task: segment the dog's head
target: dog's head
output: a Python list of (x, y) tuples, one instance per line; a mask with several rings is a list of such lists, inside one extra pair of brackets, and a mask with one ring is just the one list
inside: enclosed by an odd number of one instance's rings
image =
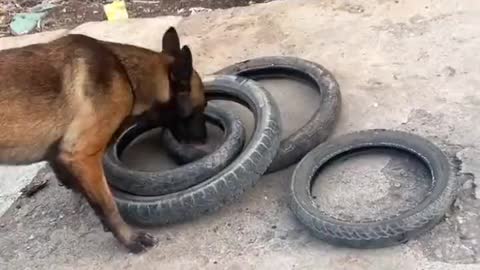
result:
[(204, 87), (200, 77), (193, 67), (191, 50), (185, 44), (181, 49), (178, 34), (174, 28), (170, 27), (164, 34), (162, 42), (163, 52), (171, 58), (168, 68), (168, 76), (170, 88), (170, 97), (168, 106), (170, 114), (174, 116), (167, 126), (177, 140), (186, 143), (204, 143), (207, 135), (206, 126), (206, 121), (203, 113), (207, 104), (205, 96)]

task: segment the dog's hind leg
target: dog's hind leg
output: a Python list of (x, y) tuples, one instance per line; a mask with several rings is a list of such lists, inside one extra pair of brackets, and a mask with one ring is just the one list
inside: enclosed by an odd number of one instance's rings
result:
[(104, 228), (112, 232), (118, 240), (124, 244), (131, 252), (136, 253), (140, 252), (154, 245), (156, 241), (153, 237), (146, 233), (140, 232), (134, 232), (123, 220), (118, 210), (108, 186), (103, 171), (102, 165), (103, 151), (87, 156), (79, 155), (71, 155), (66, 153), (60, 154), (58, 162), (64, 166), (64, 169), (70, 172), (77, 185), (80, 192), (82, 192), (102, 222)]
[[(123, 121), (130, 113), (133, 102), (133, 98), (128, 81), (118, 72), (112, 71), (108, 77), (109, 83), (98, 84), (92, 83), (79, 83), (79, 87), (75, 89), (73, 104), (75, 109), (74, 116), (58, 146), (57, 154), (51, 163), (56, 164), (57, 171), (68, 172), (71, 176), (73, 186), (84, 195), (101, 220), (105, 227), (113, 233), (118, 240), (132, 252), (138, 253), (156, 244), (156, 239), (145, 232), (136, 232), (122, 219), (106, 180), (102, 163), (105, 150), (112, 137)], [(89, 82), (87, 74), (84, 81)]]

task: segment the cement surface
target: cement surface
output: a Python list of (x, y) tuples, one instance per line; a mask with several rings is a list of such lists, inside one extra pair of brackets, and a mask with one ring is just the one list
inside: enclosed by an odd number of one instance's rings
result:
[[(195, 15), (178, 21), (171, 18), (133, 23), (131, 28), (101, 28), (96, 24), (79, 27), (83, 33), (143, 44), (157, 49), (166, 24), (176, 24), (183, 42), (192, 48), (195, 65), (202, 74), (208, 74), (234, 62), (254, 57), (270, 55), (292, 55), (318, 62), (332, 71), (340, 84), (343, 98), (342, 116), (333, 136), (353, 131), (370, 128), (392, 128), (414, 132), (427, 137), (441, 147), (452, 159), (457, 158), (462, 162), (462, 170), (458, 180), (463, 183), (458, 199), (444, 221), (424, 236), (397, 247), (374, 250), (357, 250), (333, 247), (314, 238), (295, 218), (287, 206), (287, 189), (293, 168), (264, 176), (256, 187), (245, 194), (241, 200), (214, 213), (191, 222), (151, 230), (160, 240), (159, 246), (143, 255), (129, 255), (101, 226), (85, 202), (61, 187), (50, 185), (32, 198), (19, 200), (0, 220), (0, 269), (279, 269), (383, 270), (388, 269), (456, 270), (479, 269), (479, 246), (480, 202), (476, 199), (479, 168), (477, 158), (480, 151), (480, 129), (477, 123), (480, 116), (480, 99), (477, 91), (480, 86), (480, 41), (480, 1), (417, 0), (395, 1), (384, 0), (336, 1), (299, 0), (295, 1), (280, 1)], [(411, 166), (401, 158), (378, 156), (370, 158), (371, 167), (361, 158), (331, 172), (326, 171), (320, 178), (351, 171), (338, 185), (327, 182), (322, 192), (330, 196), (332, 208), (341, 205), (337, 198), (347, 198), (351, 187), (351, 200), (344, 204), (343, 215), (370, 217), (372, 213), (364, 210), (374, 201), (389, 197), (399, 184), (398, 170), (405, 172), (405, 182), (400, 194), (412, 187), (425, 184), (417, 181), (422, 170), (407, 171)], [(274, 95), (281, 107), (286, 129), (291, 130), (309, 118), (315, 104), (316, 93), (302, 88), (301, 93), (287, 92), (280, 83), (269, 82), (266, 86)], [(134, 166), (140, 166), (137, 160), (147, 157), (152, 160), (161, 155), (152, 147), (140, 147), (129, 156)], [(59, 32), (19, 38), (0, 39), (0, 44), (23, 44), (23, 38), (38, 42), (64, 33)], [(239, 108), (247, 127), (251, 128), (251, 117)], [(414, 204), (421, 192), (413, 197), (399, 197)], [(361, 192), (373, 195), (369, 198), (352, 195)], [(358, 213), (350, 209), (356, 205), (359, 209)], [(160, 169), (163, 163), (151, 164)], [(360, 172), (351, 175), (352, 167)], [(386, 210), (379, 208), (373, 214)]]

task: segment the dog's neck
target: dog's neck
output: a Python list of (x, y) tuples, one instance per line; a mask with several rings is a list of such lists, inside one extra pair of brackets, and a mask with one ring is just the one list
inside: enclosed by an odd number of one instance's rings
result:
[(168, 66), (171, 58), (166, 54), (130, 45), (107, 42), (105, 43), (117, 56), (126, 70), (130, 81), (135, 98), (132, 114), (138, 115), (151, 108), (153, 101), (168, 102), (170, 90), (168, 70)]

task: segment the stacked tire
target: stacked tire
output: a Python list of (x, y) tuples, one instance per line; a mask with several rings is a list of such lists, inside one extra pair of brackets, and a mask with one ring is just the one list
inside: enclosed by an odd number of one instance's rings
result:
[[(117, 203), (124, 218), (130, 222), (141, 225), (159, 225), (184, 221), (215, 210), (239, 197), (256, 183), (264, 173), (277, 171), (293, 164), (314, 147), (326, 139), (332, 131), (339, 113), (341, 99), (338, 85), (331, 73), (318, 64), (294, 57), (264, 57), (241, 62), (221, 70), (210, 76), (204, 78), (207, 98), (211, 100), (220, 99), (235, 101), (245, 106), (255, 115), (255, 128), (249, 142), (245, 143), (245, 132), (240, 120), (231, 114), (211, 105), (206, 112), (207, 118), (223, 127), (226, 137), (222, 145), (212, 153), (200, 153), (181, 145), (165, 132), (163, 140), (168, 152), (177, 160), (185, 165), (172, 170), (161, 172), (148, 172), (130, 169), (121, 162), (122, 151), (137, 137), (149, 129), (136, 124), (128, 128), (107, 151), (104, 161), (106, 175)], [(278, 106), (272, 96), (256, 80), (264, 78), (280, 78), (301, 80), (315, 86), (320, 93), (320, 106), (311, 119), (297, 132), (280, 142), (281, 130), (281, 121)]]

